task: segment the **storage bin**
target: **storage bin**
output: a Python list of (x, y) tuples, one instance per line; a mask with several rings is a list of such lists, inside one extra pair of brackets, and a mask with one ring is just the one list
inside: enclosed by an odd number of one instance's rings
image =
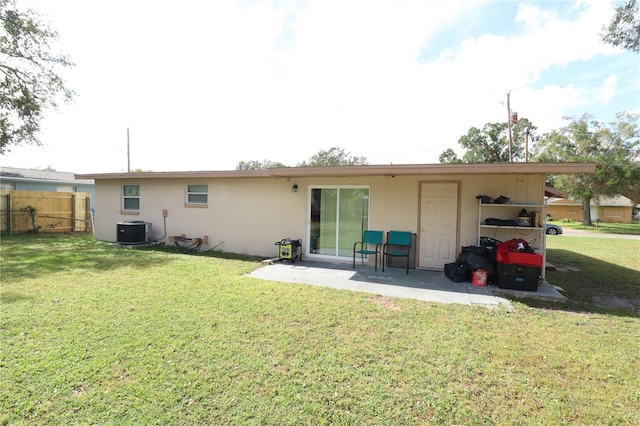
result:
[(496, 254), (496, 258), (497, 262), (505, 264), (514, 264), (526, 266), (530, 266), (534, 267), (541, 268), (543, 263), (543, 256), (539, 254), (535, 253), (506, 252), (505, 252), (498, 249)]
[(506, 264), (498, 262), (497, 266), (498, 268), (497, 281), (496, 285), (500, 288), (520, 290), (531, 291), (537, 291), (541, 276), (542, 268), (540, 267), (530, 266), (515, 264)]

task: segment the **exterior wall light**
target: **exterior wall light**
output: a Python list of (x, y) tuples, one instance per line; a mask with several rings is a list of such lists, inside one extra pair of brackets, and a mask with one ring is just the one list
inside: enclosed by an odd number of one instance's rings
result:
[(296, 184), (295, 184), (291, 187), (291, 191), (294, 193), (296, 193), (298, 189), (298, 185)]

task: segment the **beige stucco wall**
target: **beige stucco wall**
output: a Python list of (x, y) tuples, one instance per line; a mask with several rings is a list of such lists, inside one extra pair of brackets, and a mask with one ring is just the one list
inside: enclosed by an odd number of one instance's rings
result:
[(555, 221), (565, 219), (569, 219), (575, 221), (582, 221), (582, 207), (578, 205), (556, 204), (549, 204), (547, 210), (547, 211)]
[(632, 207), (614, 206), (598, 206), (598, 217), (601, 221), (605, 222), (616, 223), (632, 223)]
[[(620, 206), (593, 206), (591, 212), (592, 216), (592, 220), (598, 219), (603, 222), (618, 223), (632, 223), (632, 207)], [(571, 219), (571, 220), (581, 222), (583, 219), (582, 215), (583, 211), (581, 205), (559, 204), (550, 204), (547, 210), (554, 220)]]
[[(544, 175), (426, 175), (422, 176), (331, 177), (317, 178), (239, 178), (195, 179), (96, 180), (96, 237), (100, 240), (116, 242), (116, 223), (129, 220), (144, 220), (153, 224), (153, 238), (161, 238), (164, 232), (162, 210), (168, 209), (166, 221), (167, 235), (185, 235), (193, 238), (208, 235), (209, 243), (203, 250), (224, 242), (218, 249), (230, 252), (271, 257), (278, 256), (275, 242), (287, 237), (302, 239), (306, 251), (308, 207), (311, 186), (360, 185), (370, 187), (370, 228), (386, 230), (396, 229), (419, 233), (420, 201), (420, 182), (458, 182), (460, 191), (459, 206), (459, 245), (475, 245), (477, 240), (478, 202), (475, 195), (508, 196), (515, 202), (543, 204)], [(126, 184), (140, 184), (140, 213), (133, 215), (121, 212), (122, 185)], [(208, 207), (185, 207), (186, 188), (187, 184), (208, 184)], [(291, 186), (298, 184), (298, 192), (292, 193)]]

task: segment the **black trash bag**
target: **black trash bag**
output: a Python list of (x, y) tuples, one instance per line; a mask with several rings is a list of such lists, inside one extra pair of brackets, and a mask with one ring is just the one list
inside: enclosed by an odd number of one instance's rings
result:
[(469, 281), (471, 278), (471, 273), (464, 264), (455, 262), (445, 264), (444, 269), (445, 276), (454, 282), (458, 282)]
[(456, 262), (465, 264), (469, 258), (475, 254), (479, 254), (481, 255), (488, 254), (488, 252), (485, 248), (477, 246), (462, 246), (461, 251), (456, 259)]
[(465, 264), (466, 268), (472, 271), (472, 272), (479, 269), (482, 269), (486, 271), (488, 275), (492, 274), (494, 269), (494, 265), (490, 257), (490, 253), (484, 249), (484, 253), (474, 253), (468, 257)]
[(495, 261), (495, 254), (493, 257), (491, 251), (484, 247), (478, 246), (463, 246), (460, 253), (456, 259), (456, 263), (462, 264), (467, 272), (470, 278), (473, 271), (480, 269), (484, 269), (490, 276), (496, 268)]

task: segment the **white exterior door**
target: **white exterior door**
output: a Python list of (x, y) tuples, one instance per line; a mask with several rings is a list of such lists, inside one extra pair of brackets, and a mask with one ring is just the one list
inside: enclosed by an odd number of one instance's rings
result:
[(442, 269), (446, 263), (455, 261), (457, 250), (458, 198), (458, 183), (444, 183), (426, 182), (421, 184), (420, 236), (419, 266), (423, 268), (436, 269)]

